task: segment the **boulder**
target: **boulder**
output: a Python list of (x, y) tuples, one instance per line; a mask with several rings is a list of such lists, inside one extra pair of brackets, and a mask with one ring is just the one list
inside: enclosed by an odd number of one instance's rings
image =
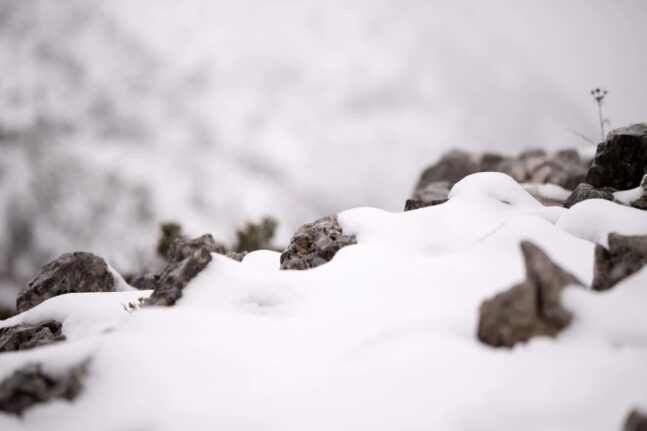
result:
[(28, 364), (15, 371), (0, 383), (0, 411), (20, 415), (27, 409), (39, 403), (44, 403), (53, 399), (61, 399), (72, 400), (82, 391), (82, 381), (87, 371), (87, 361), (68, 370), (64, 373), (56, 376), (45, 373), (40, 364)]
[(563, 204), (565, 208), (569, 208), (582, 201), (590, 199), (603, 199), (611, 201), (614, 201), (613, 189), (606, 188), (602, 189), (597, 189), (591, 185), (586, 183), (580, 183), (565, 201)]
[(25, 350), (64, 340), (65, 338), (62, 334), (61, 330), (62, 324), (59, 322), (51, 320), (35, 324), (23, 324), (0, 328), (0, 353), (3, 352)]
[(630, 206), (639, 209), (643, 210), (647, 210), (647, 173), (642, 179), (640, 185), (642, 192), (641, 196), (637, 199), (631, 202), (630, 201)]
[(630, 126), (610, 131), (605, 142), (598, 145), (593, 164), (587, 173), (586, 182), (598, 188), (607, 187), (612, 187), (618, 190), (627, 190), (637, 187), (647, 171), (647, 124), (635, 124)]
[(632, 410), (629, 415), (628, 415), (623, 428), (623, 431), (647, 431), (647, 415), (637, 410)]
[(169, 262), (156, 280), (156, 286), (150, 297), (146, 299), (145, 304), (150, 305), (172, 306), (182, 296), (182, 292), (189, 282), (207, 266), (212, 259), (211, 253), (222, 253), (223, 251), (210, 234), (206, 234), (192, 240), (187, 240), (183, 238), (176, 238), (170, 246), (168, 254)]
[(114, 279), (105, 260), (90, 253), (82, 252), (76, 252), (65, 254), (44, 266), (32, 280), (28, 283), (28, 287), (21, 290), (17, 299), (17, 312), (23, 312), (52, 297), (68, 293), (87, 292), (106, 292), (114, 290)]
[(409, 199), (405, 203), (404, 212), (409, 211), (426, 207), (438, 205), (444, 203), (448, 201), (448, 199), (441, 199), (428, 201)]
[(582, 285), (575, 277), (558, 266), (540, 249), (532, 243), (525, 241), (520, 244), (526, 268), (526, 281), (483, 302), (479, 311), (478, 337), (483, 343), (496, 347), (511, 347), (520, 342), (524, 342), (535, 336), (545, 335), (554, 336), (570, 324), (573, 315), (561, 306), (560, 299), (562, 289), (569, 285)]
[(344, 235), (342, 228), (339, 224), (336, 216), (330, 216), (319, 219), (312, 223), (306, 224), (300, 227), (292, 238), (288, 247), (281, 255), (280, 260), (280, 269), (295, 269), (302, 270), (316, 267), (330, 261), (339, 250), (344, 247), (349, 245), (356, 244), (356, 239), (354, 235)]
[(424, 189), (428, 185), (435, 182), (444, 181), (449, 183), (449, 188), (466, 176), (480, 171), (479, 159), (466, 152), (457, 150), (453, 150), (446, 154), (435, 164), (424, 171), (414, 190), (419, 190)]
[(594, 277), (591, 289), (600, 291), (609, 289), (625, 278), (639, 271), (643, 266), (647, 264), (647, 235), (637, 236), (628, 236), (612, 233), (608, 237), (608, 249), (597, 244), (595, 251), (595, 258)]
[(415, 200), (423, 202), (428, 202), (447, 199), (450, 191), (450, 183), (447, 181), (438, 181), (427, 184), (424, 188), (414, 190), (413, 196), (412, 200)]

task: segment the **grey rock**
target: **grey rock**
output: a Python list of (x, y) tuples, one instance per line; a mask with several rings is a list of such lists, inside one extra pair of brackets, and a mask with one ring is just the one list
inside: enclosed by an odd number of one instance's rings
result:
[(0, 411), (20, 415), (27, 409), (37, 404), (44, 403), (53, 399), (60, 399), (73, 400), (82, 391), (82, 382), (87, 370), (87, 361), (81, 364), (71, 368), (61, 375), (53, 376), (45, 373), (40, 364), (27, 364), (0, 382)]
[(137, 289), (142, 290), (152, 290), (156, 289), (159, 283), (159, 275), (155, 274), (146, 274), (137, 276), (135, 276), (128, 284)]
[(647, 415), (644, 413), (637, 410), (632, 410), (627, 417), (622, 431), (647, 431)]
[(626, 236), (614, 233), (608, 235), (608, 250), (598, 244), (595, 249), (595, 257), (594, 278), (592, 284), (592, 289), (600, 291), (609, 289), (625, 278), (639, 271), (643, 266), (647, 264), (647, 235), (639, 236)]
[(586, 183), (580, 183), (564, 202), (564, 207), (569, 208), (578, 203), (590, 199), (603, 199), (611, 201), (614, 201), (613, 190), (608, 188), (602, 189), (597, 189), (591, 185)]
[(50, 320), (36, 324), (24, 324), (0, 328), (0, 352), (25, 350), (53, 343), (54, 342), (61, 341), (65, 339), (61, 332), (62, 323)]
[(453, 150), (445, 155), (435, 164), (424, 171), (414, 190), (419, 190), (423, 189), (428, 185), (435, 182), (444, 181), (449, 182), (449, 188), (466, 176), (480, 171), (480, 165), (478, 160), (468, 153), (463, 151)]
[(437, 181), (428, 184), (423, 188), (414, 191), (413, 200), (417, 200), (425, 202), (429, 202), (437, 200), (442, 200), (447, 199), (451, 188), (449, 181)]
[(280, 260), (280, 269), (295, 269), (302, 270), (316, 267), (330, 261), (339, 250), (344, 247), (349, 245), (356, 244), (356, 239), (354, 235), (344, 235), (342, 228), (339, 224), (336, 216), (330, 216), (319, 219), (312, 223), (306, 224), (300, 227), (292, 238), (288, 247), (281, 255)]
[(647, 210), (647, 174), (643, 176), (641, 181), (640, 186), (642, 190), (642, 195), (637, 199), (631, 202), (630, 201), (630, 206), (639, 209), (643, 210)]
[(523, 241), (521, 246), (526, 268), (526, 281), (483, 302), (479, 311), (478, 337), (483, 343), (496, 347), (511, 347), (517, 343), (526, 341), (535, 336), (544, 335), (553, 336), (569, 325), (573, 315), (560, 304), (561, 289), (569, 285), (582, 285), (575, 277), (558, 266), (540, 249), (529, 241)]
[(427, 207), (438, 205), (444, 203), (448, 201), (448, 199), (441, 199), (428, 201), (409, 199), (405, 203), (404, 212)]
[(157, 281), (157, 285), (150, 297), (146, 299), (145, 304), (149, 305), (172, 306), (182, 296), (182, 292), (189, 282), (207, 266), (212, 259), (211, 253), (222, 253), (223, 251), (210, 234), (206, 234), (192, 240), (177, 238), (170, 247), (168, 255), (169, 263), (161, 273)]
[(593, 164), (587, 173), (586, 182), (598, 188), (605, 187), (612, 187), (619, 190), (626, 190), (637, 187), (647, 171), (647, 124), (635, 124), (627, 127), (613, 130), (609, 133), (605, 142), (598, 145)]
[(232, 250), (225, 252), (224, 255), (232, 259), (240, 262), (249, 252), (247, 251), (235, 251)]
[(204, 249), (212, 253), (225, 254), (225, 249), (221, 244), (217, 243), (211, 234), (205, 234), (194, 239), (176, 238), (171, 244), (168, 253), (168, 260), (172, 263), (177, 263), (192, 255), (197, 249)]
[(17, 298), (17, 312), (23, 312), (52, 297), (68, 293), (85, 292), (106, 292), (114, 290), (114, 283), (112, 275), (105, 260), (90, 253), (83, 252), (65, 253), (55, 260), (45, 265), (29, 283), (27, 288), (22, 289)]

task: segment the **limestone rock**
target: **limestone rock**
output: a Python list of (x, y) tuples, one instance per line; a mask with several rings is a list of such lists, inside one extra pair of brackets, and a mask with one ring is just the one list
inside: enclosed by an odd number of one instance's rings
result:
[(628, 416), (623, 427), (623, 431), (647, 431), (647, 415), (637, 410), (632, 410)]
[(444, 181), (449, 182), (449, 188), (466, 176), (480, 171), (480, 167), (478, 159), (463, 151), (453, 150), (445, 155), (435, 164), (424, 171), (415, 189), (419, 190), (423, 189), (428, 185), (435, 182)]
[(192, 240), (177, 238), (170, 246), (168, 255), (169, 263), (160, 274), (154, 291), (145, 303), (149, 305), (157, 305), (168, 306), (173, 305), (182, 296), (182, 292), (189, 282), (207, 266), (212, 259), (211, 253), (222, 253), (223, 251), (210, 234), (206, 234)]
[(535, 336), (542, 335), (554, 336), (568, 325), (573, 315), (560, 304), (561, 290), (566, 286), (580, 283), (575, 277), (558, 266), (540, 249), (532, 243), (524, 241), (521, 246), (526, 268), (526, 281), (483, 302), (480, 308), (478, 331), (478, 338), (484, 343), (496, 347), (511, 347), (517, 343), (526, 341)]
[(569, 208), (582, 201), (590, 199), (603, 199), (611, 201), (614, 201), (613, 190), (608, 188), (601, 189), (597, 189), (591, 185), (586, 183), (580, 183), (563, 204), (565, 208)]
[(409, 211), (426, 207), (438, 205), (444, 203), (448, 201), (448, 199), (441, 199), (428, 201), (409, 199), (405, 203), (404, 212)]
[(82, 390), (82, 380), (86, 373), (87, 363), (82, 363), (57, 376), (49, 375), (44, 372), (40, 364), (29, 364), (17, 370), (0, 383), (0, 411), (20, 415), (27, 409), (37, 404), (60, 398), (72, 401)]
[(336, 216), (330, 216), (319, 219), (312, 223), (306, 224), (300, 227), (292, 238), (288, 247), (281, 255), (280, 260), (280, 269), (297, 269), (301, 270), (315, 267), (330, 261), (339, 250), (348, 245), (356, 244), (356, 239), (354, 235), (344, 235), (342, 228), (339, 224)]
[(65, 253), (55, 260), (45, 265), (33, 279), (28, 283), (28, 287), (21, 290), (17, 299), (17, 312), (23, 312), (52, 297), (68, 293), (85, 292), (106, 292), (114, 290), (114, 280), (105, 260), (90, 253), (83, 252)]
[(606, 141), (598, 145), (594, 161), (586, 176), (586, 182), (598, 188), (605, 187), (612, 187), (618, 190), (627, 190), (637, 187), (647, 171), (647, 124), (635, 124), (630, 126), (613, 130), (608, 135)]
[(0, 328), (0, 353), (3, 352), (25, 350), (32, 348), (41, 346), (66, 339), (61, 332), (62, 323), (50, 320), (36, 324), (24, 324)]
[(647, 235), (639, 236), (628, 236), (612, 233), (608, 237), (608, 250), (597, 244), (595, 251), (595, 262), (594, 277), (592, 285), (592, 290), (607, 290), (611, 288), (620, 281), (640, 270), (643, 266), (647, 264)]

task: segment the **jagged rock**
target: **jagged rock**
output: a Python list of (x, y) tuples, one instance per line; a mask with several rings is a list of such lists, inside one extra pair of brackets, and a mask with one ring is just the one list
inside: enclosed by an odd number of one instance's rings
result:
[(631, 202), (630, 201), (630, 206), (639, 209), (643, 210), (647, 210), (647, 174), (643, 176), (641, 181), (640, 186), (642, 190), (642, 195), (637, 199)]
[(479, 161), (470, 154), (463, 151), (453, 150), (446, 154), (434, 165), (426, 169), (423, 173), (418, 183), (414, 189), (421, 190), (425, 188), (430, 184), (435, 182), (444, 181), (449, 182), (449, 188), (466, 176), (480, 171)]
[(448, 199), (441, 199), (428, 201), (409, 199), (405, 202), (404, 212), (421, 208), (438, 205), (444, 203), (448, 201)]
[(66, 339), (61, 332), (62, 323), (50, 320), (32, 325), (28, 324), (24, 324), (0, 328), (0, 352), (26, 350)]
[(523, 241), (521, 246), (526, 268), (526, 281), (483, 302), (479, 312), (478, 338), (484, 343), (496, 347), (511, 347), (517, 343), (526, 341), (535, 336), (542, 335), (554, 336), (571, 322), (572, 314), (561, 305), (560, 300), (562, 289), (566, 286), (580, 283), (575, 277), (558, 266), (540, 249), (529, 241)]
[(143, 274), (145, 275), (136, 276), (130, 280), (129, 285), (137, 289), (142, 290), (153, 290), (157, 288), (159, 281), (159, 275), (153, 274)]
[(628, 415), (623, 428), (623, 431), (647, 431), (647, 415), (637, 410), (632, 410), (629, 415)]
[(413, 200), (428, 202), (447, 199), (450, 191), (450, 183), (447, 181), (438, 181), (427, 184), (424, 188), (414, 190)]
[(17, 312), (23, 312), (52, 297), (68, 293), (85, 292), (106, 292), (114, 290), (114, 280), (105, 260), (90, 253), (83, 252), (65, 253), (55, 260), (45, 265), (29, 283), (27, 288), (22, 289), (17, 298)]
[(608, 188), (601, 189), (597, 189), (591, 185), (586, 183), (580, 183), (571, 194), (564, 202), (564, 207), (569, 208), (582, 201), (590, 199), (603, 199), (611, 201), (614, 201), (613, 190)]
[(330, 216), (319, 219), (312, 223), (306, 224), (300, 227), (292, 238), (288, 247), (281, 255), (280, 260), (280, 269), (296, 269), (301, 270), (316, 267), (331, 260), (337, 252), (342, 248), (349, 245), (356, 244), (356, 239), (354, 235), (346, 235), (342, 232), (342, 228), (339, 224), (336, 216)]
[(182, 296), (182, 291), (191, 280), (208, 265), (212, 258), (211, 253), (224, 253), (222, 247), (218, 245), (210, 234), (206, 234), (192, 240), (187, 240), (183, 238), (176, 238), (170, 246), (168, 255), (169, 263), (159, 276), (156, 286), (151, 296), (144, 302), (149, 305), (171, 306)]
[(44, 373), (40, 364), (29, 364), (17, 370), (0, 383), (0, 411), (20, 415), (27, 409), (37, 404), (46, 402), (52, 399), (59, 398), (72, 400), (82, 391), (82, 381), (87, 371), (87, 361), (70, 369), (61, 375), (55, 376)]
[(598, 188), (605, 187), (612, 187), (618, 190), (627, 190), (637, 187), (640, 183), (642, 178), (647, 172), (647, 124), (635, 124), (630, 126), (613, 130), (608, 135), (606, 141), (598, 145), (594, 161), (586, 176), (586, 182)]
[(595, 251), (595, 262), (594, 277), (592, 285), (592, 290), (607, 290), (611, 288), (620, 281), (638, 271), (647, 263), (647, 235), (639, 236), (626, 236), (614, 233), (608, 235), (608, 250), (597, 244)]
[(172, 263), (177, 263), (192, 255), (197, 249), (205, 249), (211, 253), (225, 254), (225, 249), (221, 244), (217, 243), (211, 234), (205, 234), (194, 239), (188, 239), (181, 237), (175, 239), (170, 245), (168, 253), (168, 260)]
[(225, 255), (226, 256), (234, 260), (241, 262), (243, 259), (248, 253), (248, 251), (239, 251), (241, 252), (235, 251), (231, 251), (231, 250), (224, 253)]

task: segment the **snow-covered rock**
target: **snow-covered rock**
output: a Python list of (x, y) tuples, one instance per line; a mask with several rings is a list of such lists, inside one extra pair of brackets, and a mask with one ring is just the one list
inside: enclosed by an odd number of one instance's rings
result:
[[(0, 430), (215, 429), (280, 430), (391, 430), (395, 429), (498, 430), (504, 428), (590, 430), (620, 429), (631, 410), (647, 408), (647, 316), (645, 312), (647, 268), (640, 269), (603, 293), (579, 287), (561, 289), (561, 305), (573, 318), (554, 338), (538, 336), (507, 350), (484, 345), (477, 337), (480, 304), (526, 278), (520, 244), (530, 240), (553, 262), (588, 287), (593, 279), (595, 241), (612, 231), (647, 231), (635, 216), (644, 212), (606, 201), (588, 200), (569, 209), (544, 207), (510, 177), (496, 173), (479, 173), (464, 178), (454, 186), (446, 203), (413, 211), (392, 213), (372, 208), (358, 208), (339, 213), (336, 220), (344, 235), (353, 235), (357, 242), (339, 249), (329, 261), (307, 271), (278, 270), (278, 255), (272, 252), (251, 252), (240, 263), (214, 252), (208, 265), (187, 283), (173, 307), (140, 306), (151, 291), (73, 293), (57, 296), (1, 323), (2, 327), (58, 320), (66, 341), (28, 350), (0, 354), (0, 381), (9, 382), (27, 363), (40, 365), (44, 378), (70, 375), (81, 364), (87, 364), (82, 391), (71, 401), (57, 397), (24, 410), (22, 418), (0, 413)], [(585, 223), (589, 231), (576, 230), (574, 226)]]

